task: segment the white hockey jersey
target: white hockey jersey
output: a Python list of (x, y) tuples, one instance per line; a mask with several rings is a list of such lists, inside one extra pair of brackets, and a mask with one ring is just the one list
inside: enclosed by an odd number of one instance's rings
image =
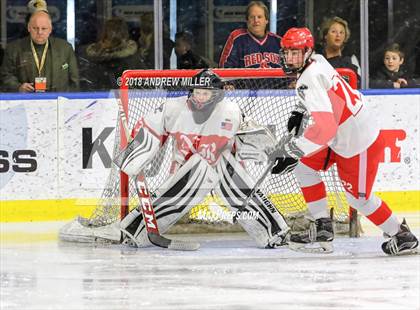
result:
[(367, 149), (376, 139), (379, 134), (379, 128), (375, 121), (375, 117), (364, 104), (364, 99), (362, 94), (358, 91), (353, 89), (334, 69), (322, 55), (313, 55), (312, 61), (299, 77), (296, 86), (296, 91), (299, 99), (309, 111), (311, 115), (313, 123), (305, 130), (303, 135), (294, 141), (297, 147), (303, 151), (305, 155), (310, 155), (328, 145), (335, 152), (343, 157), (348, 158), (356, 155)]
[(152, 133), (157, 136), (163, 144), (170, 135), (174, 138), (173, 160), (180, 165), (184, 164), (193, 154), (198, 153), (212, 165), (216, 163), (223, 150), (232, 148), (234, 142), (233, 137), (238, 130), (242, 119), (240, 108), (237, 104), (226, 98), (218, 103), (208, 119), (204, 123), (200, 124), (196, 123), (193, 118), (193, 112), (187, 104), (187, 97), (179, 97), (177, 98), (168, 98), (168, 101), (152, 113), (143, 118), (143, 125), (149, 128)]

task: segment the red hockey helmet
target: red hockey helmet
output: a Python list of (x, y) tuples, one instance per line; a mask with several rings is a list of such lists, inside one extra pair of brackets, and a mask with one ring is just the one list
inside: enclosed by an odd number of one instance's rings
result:
[(304, 27), (305, 28), (292, 28), (288, 30), (282, 38), (281, 43), (281, 47), (284, 49), (313, 49), (314, 47), (314, 40), (312, 35), (309, 29)]
[(314, 40), (312, 34), (308, 28), (294, 28), (289, 29), (284, 35), (281, 40), (281, 46), (283, 51), (288, 49), (301, 50), (303, 51), (303, 62), (301, 67), (297, 68), (293, 68), (289, 67), (286, 63), (284, 52), (281, 52), (283, 65), (286, 73), (299, 72), (304, 68), (308, 61), (313, 51), (314, 45)]

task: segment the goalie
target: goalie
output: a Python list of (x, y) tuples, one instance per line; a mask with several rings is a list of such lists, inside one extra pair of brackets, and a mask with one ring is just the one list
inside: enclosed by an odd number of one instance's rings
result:
[[(244, 159), (262, 160), (266, 159), (267, 151), (275, 146), (275, 139), (266, 128), (253, 126), (252, 121), (244, 120), (238, 105), (224, 97), (223, 82), (213, 71), (205, 69), (193, 77), (193, 87), (188, 96), (171, 99), (141, 120), (141, 125), (134, 139), (128, 146), (114, 161), (126, 174), (135, 177), (142, 172), (170, 135), (174, 140), (172, 157), (171, 176), (159, 189), (153, 205), (160, 232), (164, 233), (195, 205), (201, 202), (206, 195), (213, 191), (220, 197), (232, 212), (241, 211), (251, 212), (259, 216), (247, 219), (238, 218), (238, 222), (260, 247), (271, 248), (283, 245), (289, 229), (282, 215), (261, 191), (257, 191), (245, 207), (244, 202), (255, 183), (240, 162)], [(120, 223), (124, 243), (140, 247), (149, 246), (142, 213), (135, 207)]]

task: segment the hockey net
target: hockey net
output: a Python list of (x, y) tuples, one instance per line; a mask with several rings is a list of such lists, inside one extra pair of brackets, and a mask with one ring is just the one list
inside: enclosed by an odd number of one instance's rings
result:
[[(268, 127), (278, 139), (284, 133), (290, 113), (295, 108), (297, 101), (294, 89), (295, 79), (289, 76), (285, 76), (281, 69), (213, 69), (225, 81), (227, 98), (238, 103), (243, 113), (257, 123)], [(168, 97), (187, 96), (191, 79), (200, 70), (130, 70), (124, 72), (121, 83), (120, 96), (128, 121), (128, 125), (131, 131), (141, 117), (151, 112), (165, 102)], [(90, 217), (77, 219), (78, 228), (74, 234), (87, 235), (80, 238), (68, 238), (64, 236), (73, 234), (63, 228), (60, 233), (61, 239), (75, 241), (91, 241), (89, 234), (94, 234), (95, 229), (104, 230), (108, 227), (114, 227), (114, 233), (118, 228), (117, 222), (139, 203), (133, 182), (113, 164), (99, 204)], [(290, 173), (285, 175), (268, 175), (260, 188), (283, 214), (294, 231), (304, 229), (307, 223), (304, 219), (307, 208), (294, 174)], [(199, 205), (193, 206), (188, 216), (169, 232), (195, 232), (232, 231), (238, 228), (231, 223), (229, 214), (219, 198), (209, 194)], [(348, 220), (349, 208), (335, 166), (320, 174), (326, 185), (328, 205), (337, 224), (341, 222), (339, 230), (348, 231)], [(169, 176), (172, 142), (169, 138), (163, 147), (144, 172), (152, 195)], [(126, 146), (127, 142), (120, 129), (121, 123), (116, 126), (115, 146), (113, 152), (114, 157)], [(265, 163), (245, 162), (246, 169), (255, 180), (259, 178), (265, 167)], [(345, 75), (350, 81), (352, 85), (356, 84), (354, 73), (339, 69), (340, 74)]]

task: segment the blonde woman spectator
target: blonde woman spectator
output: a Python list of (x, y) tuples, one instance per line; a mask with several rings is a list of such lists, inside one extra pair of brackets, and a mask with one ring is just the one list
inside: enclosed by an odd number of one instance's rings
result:
[(415, 79), (409, 77), (408, 75), (401, 66), (403, 65), (404, 61), (404, 54), (397, 43), (394, 43), (387, 47), (384, 52), (384, 58), (383, 60), (384, 66), (377, 71), (374, 77), (370, 82), (370, 88), (411, 88), (420, 87), (420, 82)]
[(360, 67), (356, 55), (348, 56), (343, 56), (343, 50), (350, 37), (351, 33), (347, 21), (339, 17), (334, 17), (324, 21), (321, 27), (320, 34), (321, 39), (323, 44), (323, 49), (322, 53), (331, 65), (335, 68), (349, 68), (353, 70), (360, 77)]

